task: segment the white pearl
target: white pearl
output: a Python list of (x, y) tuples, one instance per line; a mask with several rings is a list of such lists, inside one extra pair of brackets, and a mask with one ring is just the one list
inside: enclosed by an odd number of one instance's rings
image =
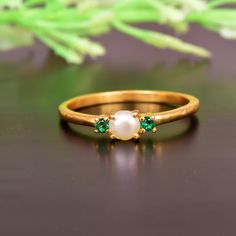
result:
[(109, 129), (114, 136), (118, 139), (123, 140), (128, 140), (134, 138), (135, 135), (139, 132), (140, 128), (140, 124), (139, 119), (132, 116), (132, 112), (130, 111), (123, 110), (116, 112), (114, 115), (114, 119), (109, 121)]

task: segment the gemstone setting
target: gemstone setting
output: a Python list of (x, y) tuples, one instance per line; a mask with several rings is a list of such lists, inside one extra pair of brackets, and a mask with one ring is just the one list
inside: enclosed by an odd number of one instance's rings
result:
[(113, 136), (114, 137), (121, 140), (129, 140), (133, 138), (136, 138), (139, 132), (140, 128), (140, 122), (138, 118), (133, 116), (133, 112), (125, 110), (120, 110), (122, 111), (119, 111), (114, 114), (113, 119), (110, 119), (109, 126), (110, 126), (109, 130), (110, 132)]
[(100, 133), (106, 133), (109, 129), (109, 121), (107, 121), (103, 118), (100, 118), (95, 124), (95, 126), (96, 130)]
[(149, 116), (145, 116), (143, 120), (140, 121), (140, 125), (142, 129), (146, 129), (144, 130), (149, 132), (154, 130), (152, 129), (155, 129), (156, 125), (154, 120)]

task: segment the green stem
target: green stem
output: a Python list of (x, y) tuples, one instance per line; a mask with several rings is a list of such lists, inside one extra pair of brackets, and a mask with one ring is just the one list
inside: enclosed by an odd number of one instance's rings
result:
[(83, 60), (83, 56), (78, 53), (76, 53), (72, 50), (53, 40), (47, 34), (42, 31), (36, 31), (36, 29), (33, 33), (44, 43), (50, 48), (58, 55), (64, 58), (67, 62), (72, 63), (80, 64)]
[(129, 35), (134, 37), (144, 42), (156, 47), (163, 48), (167, 48), (172, 49), (177, 51), (191, 54), (202, 57), (210, 57), (210, 52), (203, 48), (184, 42), (177, 38), (157, 32), (150, 31), (146, 30), (143, 30), (130, 26), (119, 21), (114, 21), (114, 27), (118, 30)]
[(212, 0), (208, 3), (208, 7), (210, 8), (214, 8), (222, 5), (228, 4), (231, 4), (236, 3), (236, 0)]
[(20, 17), (20, 14), (19, 10), (10, 10), (8, 11), (1, 11), (0, 18), (0, 24), (13, 24), (18, 22)]
[(148, 10), (137, 10), (135, 11), (132, 10), (128, 11), (121, 11), (121, 12), (117, 14), (117, 19), (118, 19), (125, 22), (133, 23), (156, 22), (154, 23), (158, 22), (159, 18), (160, 18), (157, 13), (156, 11)]

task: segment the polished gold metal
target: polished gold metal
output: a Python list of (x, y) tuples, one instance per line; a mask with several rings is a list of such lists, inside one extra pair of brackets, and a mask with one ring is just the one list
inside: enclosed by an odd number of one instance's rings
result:
[(110, 120), (114, 120), (115, 118), (114, 114), (111, 114), (109, 117)]
[(132, 112), (132, 116), (135, 118), (138, 117), (139, 113), (139, 112), (140, 111), (136, 110)]
[(140, 138), (140, 134), (135, 134), (134, 137), (134, 139), (138, 140)]
[(152, 130), (153, 133), (157, 132), (157, 127), (154, 127)]
[[(153, 121), (158, 125), (170, 122), (181, 119), (187, 116), (194, 114), (199, 108), (199, 100), (195, 97), (187, 94), (167, 91), (157, 91), (135, 90), (125, 90), (123, 91), (118, 91), (95, 93), (76, 97), (62, 103), (59, 107), (59, 113), (62, 119), (68, 122), (83, 125), (91, 126), (95, 126), (96, 122), (101, 118), (104, 118), (104, 120), (108, 121), (115, 118), (113, 113), (109, 114), (105, 114), (95, 115), (78, 112), (76, 110), (96, 105), (100, 105), (118, 103), (136, 102), (145, 103), (155, 103), (166, 104), (171, 105), (176, 107), (172, 110), (151, 113), (147, 111), (146, 113), (140, 113), (136, 110), (132, 111), (132, 117), (138, 117), (140, 121), (144, 120), (146, 116), (150, 116)], [(141, 128), (138, 134), (135, 135), (134, 138), (139, 138), (139, 134), (144, 133), (146, 130)], [(107, 131), (111, 138), (115, 138), (113, 134)], [(153, 133), (157, 131), (156, 126), (153, 130)]]
[(141, 128), (139, 132), (141, 133), (139, 134), (142, 134), (146, 132), (147, 131), (143, 128)]

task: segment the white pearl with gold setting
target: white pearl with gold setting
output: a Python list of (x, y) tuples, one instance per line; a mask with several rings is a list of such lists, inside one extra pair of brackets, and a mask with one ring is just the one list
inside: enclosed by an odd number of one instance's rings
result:
[(115, 138), (122, 140), (128, 140), (134, 138), (137, 133), (138, 135), (138, 133), (140, 129), (140, 122), (138, 118), (133, 116), (131, 111), (122, 110), (117, 112), (114, 115), (114, 119), (111, 119), (109, 123), (109, 129), (113, 136), (114, 134)]

